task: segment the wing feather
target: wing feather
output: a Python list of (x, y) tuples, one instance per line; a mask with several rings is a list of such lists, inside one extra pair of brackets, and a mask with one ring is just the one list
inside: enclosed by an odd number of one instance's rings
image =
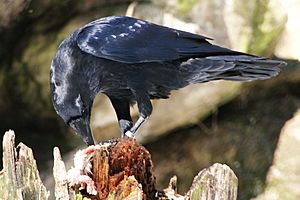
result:
[(77, 42), (80, 49), (85, 52), (95, 56), (125, 63), (136, 63), (173, 60), (192, 57), (203, 57), (211, 55), (228, 54), (242, 54), (237, 52), (211, 44), (207, 41), (209, 38), (203, 36), (165, 27), (141, 20), (125, 16), (121, 17), (109, 17), (100, 19), (90, 23), (78, 31)]

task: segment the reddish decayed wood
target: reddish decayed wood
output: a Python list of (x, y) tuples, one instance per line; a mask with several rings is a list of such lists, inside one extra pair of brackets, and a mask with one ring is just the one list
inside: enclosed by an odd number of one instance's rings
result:
[(121, 138), (116, 142), (112, 142), (110, 146), (105, 146), (102, 148), (96, 148), (93, 159), (93, 178), (95, 182), (97, 193), (98, 199), (105, 199), (109, 193), (120, 191), (120, 188), (122, 188), (122, 195), (125, 196), (129, 195), (132, 189), (135, 184), (132, 180), (127, 178), (133, 176), (136, 180), (142, 187), (144, 196), (144, 199), (154, 199), (155, 191), (155, 178), (153, 174), (153, 165), (150, 153), (141, 145), (137, 143), (134, 139), (126, 138)]

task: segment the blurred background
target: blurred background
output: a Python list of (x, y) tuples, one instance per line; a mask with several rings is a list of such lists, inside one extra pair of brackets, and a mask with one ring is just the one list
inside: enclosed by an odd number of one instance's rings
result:
[[(228, 164), (236, 174), (239, 180), (238, 199), (268, 199), (300, 199), (300, 66), (299, 62), (300, 56), (300, 0), (147, 0), (141, 1), (119, 0), (20, 0), (16, 1), (0, 0), (0, 131), (1, 137), (7, 129), (15, 130), (17, 142), (22, 142), (32, 148), (43, 180), (49, 190), (53, 186), (52, 173), (52, 151), (54, 146), (58, 146), (63, 153), (63, 159), (71, 165), (72, 155), (76, 149), (84, 147), (83, 143), (63, 122), (56, 114), (51, 104), (49, 88), (49, 70), (51, 61), (60, 42), (71, 32), (92, 20), (111, 15), (128, 15), (171, 27), (204, 35), (215, 39), (213, 43), (245, 52), (287, 61), (288, 65), (278, 77), (269, 80), (245, 83), (219, 81), (192, 86), (173, 92), (169, 100), (153, 101), (154, 109), (151, 117), (138, 132), (138, 140), (144, 144), (151, 153), (154, 161), (158, 190), (166, 187), (172, 175), (177, 175), (179, 180), (179, 192), (183, 194), (188, 190), (194, 177), (200, 170), (216, 162)], [(97, 141), (109, 139), (120, 135), (115, 114), (107, 98), (103, 95), (98, 95), (94, 104), (92, 119), (92, 127)], [(136, 107), (133, 112), (136, 120)]]

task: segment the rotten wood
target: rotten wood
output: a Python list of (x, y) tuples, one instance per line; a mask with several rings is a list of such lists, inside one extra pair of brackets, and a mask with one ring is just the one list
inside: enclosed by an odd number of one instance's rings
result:
[[(54, 148), (54, 161), (53, 174), (55, 181), (55, 198), (58, 200), (65, 200), (69, 199), (74, 200), (104, 199), (113, 200), (138, 200), (151, 199), (166, 200), (170, 199), (175, 200), (213, 200), (217, 199), (228, 200), (236, 200), (238, 182), (237, 178), (231, 169), (226, 165), (216, 163), (210, 167), (203, 170), (195, 177), (190, 190), (184, 195), (177, 194), (177, 179), (175, 175), (171, 180), (168, 187), (162, 191), (157, 191), (155, 187), (155, 178), (153, 174), (153, 165), (150, 153), (141, 145), (132, 139), (119, 139), (111, 141), (105, 142), (94, 147), (93, 152), (88, 159), (90, 162), (91, 169), (86, 170), (86, 174), (94, 181), (97, 194), (93, 195), (87, 194), (87, 190), (77, 187), (70, 186), (69, 174), (67, 172), (58, 147)], [(3, 160), (4, 168), (0, 174), (0, 197), (4, 199), (39, 199), (43, 200), (49, 198), (49, 193), (41, 181), (31, 149), (21, 143), (15, 148), (15, 136), (12, 130), (5, 133), (3, 140)], [(88, 152), (92, 149), (89, 146), (87, 151), (82, 152)]]
[[(122, 138), (106, 142), (100, 145), (96, 145), (91, 159), (92, 165), (92, 174), (91, 176), (94, 182), (97, 192), (96, 199), (145, 199), (150, 200), (155, 199), (156, 190), (155, 189), (155, 178), (153, 174), (153, 165), (150, 153), (141, 145), (137, 143), (134, 139), (126, 138)], [(91, 198), (96, 198), (84, 193), (83, 196)]]
[(96, 184), (97, 196), (101, 199), (103, 199), (107, 197), (109, 193), (109, 154), (108, 149), (105, 145), (103, 148), (96, 149), (95, 153), (94, 151), (93, 162), (93, 168), (94, 180)]

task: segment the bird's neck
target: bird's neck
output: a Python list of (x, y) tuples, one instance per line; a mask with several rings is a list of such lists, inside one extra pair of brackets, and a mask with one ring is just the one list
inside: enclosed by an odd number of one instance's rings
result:
[(101, 89), (101, 83), (100, 85), (101, 79), (101, 74), (99, 68), (99, 67), (95, 66), (97, 67), (90, 67), (88, 71), (85, 72), (85, 76), (87, 77), (87, 84), (89, 88), (90, 93), (93, 99), (96, 96)]

